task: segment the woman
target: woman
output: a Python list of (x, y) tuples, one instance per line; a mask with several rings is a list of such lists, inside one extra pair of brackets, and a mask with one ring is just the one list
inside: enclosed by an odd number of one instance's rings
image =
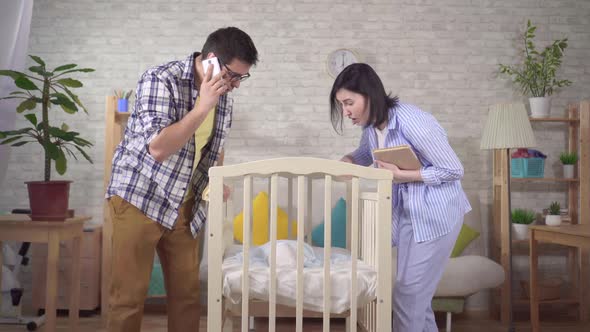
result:
[[(331, 115), (332, 123), (336, 131), (341, 131), (344, 117), (349, 118), (353, 124), (363, 127), (359, 148), (343, 157), (342, 161), (365, 166), (373, 165), (391, 171), (395, 180), (393, 191), (392, 243), (397, 247), (397, 275), (393, 293), (394, 331), (399, 332), (438, 331), (431, 305), (432, 299), (463, 222), (463, 217), (471, 208), (460, 183), (463, 173), (463, 167), (447, 140), (446, 133), (433, 116), (412, 105), (400, 103), (397, 98), (387, 94), (380, 79), (374, 70), (367, 64), (354, 64), (345, 68), (336, 78), (330, 95)], [(403, 170), (394, 165), (373, 159), (372, 151), (377, 148), (410, 145), (423, 166), (418, 170)]]

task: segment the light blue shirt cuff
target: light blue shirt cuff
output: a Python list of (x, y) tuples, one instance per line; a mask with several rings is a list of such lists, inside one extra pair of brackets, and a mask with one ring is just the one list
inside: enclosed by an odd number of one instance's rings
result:
[(421, 167), (420, 171), (423, 181), (426, 185), (439, 185), (441, 182), (437, 176), (435, 170), (431, 167)]

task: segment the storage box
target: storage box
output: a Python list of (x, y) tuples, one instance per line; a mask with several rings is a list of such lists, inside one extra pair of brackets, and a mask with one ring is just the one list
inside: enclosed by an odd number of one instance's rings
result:
[(544, 158), (511, 158), (511, 176), (514, 178), (540, 178), (544, 177)]

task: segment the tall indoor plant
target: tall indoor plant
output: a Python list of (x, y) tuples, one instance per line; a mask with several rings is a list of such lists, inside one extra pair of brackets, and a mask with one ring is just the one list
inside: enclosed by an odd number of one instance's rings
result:
[(556, 77), (556, 72), (562, 64), (562, 59), (564, 52), (568, 45), (568, 39), (566, 38), (555, 40), (540, 53), (536, 49), (533, 40), (535, 36), (536, 27), (532, 25), (530, 19), (523, 37), (524, 49), (522, 52), (524, 57), (524, 62), (519, 66), (514, 66), (499, 64), (500, 69), (500, 73), (509, 75), (519, 87), (523, 95), (530, 96), (529, 100), (532, 117), (546, 117), (549, 115), (551, 96), (556, 88), (572, 85), (570, 80), (558, 80)]
[[(24, 128), (8, 131), (0, 131), (1, 144), (9, 144), (16, 147), (32, 142), (38, 142), (44, 149), (44, 181), (35, 181), (27, 182), (31, 211), (32, 220), (64, 220), (67, 214), (69, 193), (69, 181), (51, 181), (51, 162), (55, 162), (55, 168), (59, 175), (65, 174), (67, 167), (67, 161), (66, 154), (77, 159), (76, 152), (80, 153), (85, 159), (92, 163), (91, 159), (84, 149), (93, 146), (91, 142), (80, 137), (78, 132), (70, 131), (68, 126), (64, 123), (59, 127), (51, 126), (49, 116), (49, 110), (52, 105), (59, 105), (67, 114), (74, 114), (81, 108), (84, 112), (89, 113), (77, 96), (70, 89), (84, 86), (80, 81), (66, 76), (75, 72), (94, 72), (92, 68), (76, 68), (77, 64), (67, 64), (48, 70), (46, 64), (39, 56), (29, 55), (38, 64), (29, 68), (30, 73), (8, 70), (0, 70), (0, 76), (10, 76), (19, 89), (0, 99), (21, 99), (22, 101), (16, 108), (17, 113), (23, 114), (28, 123)], [(40, 122), (34, 111), (40, 104), (41, 116)]]

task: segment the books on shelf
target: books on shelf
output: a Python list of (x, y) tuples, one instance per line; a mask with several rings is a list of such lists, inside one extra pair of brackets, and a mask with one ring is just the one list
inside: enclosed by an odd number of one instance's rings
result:
[(419, 170), (422, 166), (416, 155), (409, 145), (400, 145), (400, 146), (385, 148), (377, 149), (373, 150), (373, 154), (375, 159), (384, 162), (394, 164), (401, 169), (406, 170)]

